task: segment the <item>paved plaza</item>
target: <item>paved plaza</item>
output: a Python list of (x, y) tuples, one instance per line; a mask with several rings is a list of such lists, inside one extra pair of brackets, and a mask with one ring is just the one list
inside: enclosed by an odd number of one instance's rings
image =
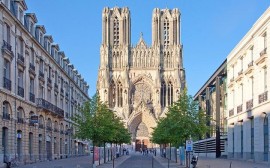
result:
[[(160, 155), (154, 156), (151, 154), (147, 155), (143, 155), (140, 153), (131, 152), (130, 155), (125, 155), (118, 158), (114, 160), (114, 163), (111, 161), (107, 163), (95, 166), (98, 168), (113, 168), (113, 163), (115, 168), (172, 168), (183, 168), (186, 166), (181, 166), (177, 163), (170, 161), (168, 167), (168, 160), (159, 156)], [(270, 166), (266, 163), (256, 163), (249, 161), (232, 160), (226, 159), (216, 159), (201, 157), (199, 157), (199, 161), (197, 167), (198, 168), (269, 168)], [(52, 161), (44, 162), (21, 166), (18, 168), (91, 168), (91, 156), (83, 156), (81, 157), (71, 158)], [(153, 167), (152, 165), (153, 162)]]

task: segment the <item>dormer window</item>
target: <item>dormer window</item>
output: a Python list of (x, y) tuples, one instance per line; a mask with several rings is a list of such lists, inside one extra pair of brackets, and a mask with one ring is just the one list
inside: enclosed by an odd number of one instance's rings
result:
[(18, 15), (18, 19), (19, 19), (22, 24), (23, 22), (23, 14), (24, 16), (23, 11), (20, 7), (19, 9)]
[(42, 44), (43, 40), (43, 35), (41, 31), (39, 34), (39, 43)]
[(33, 36), (34, 30), (34, 23), (30, 21), (29, 26), (29, 30), (30, 34), (32, 34)]
[(46, 50), (49, 52), (50, 52), (51, 46), (50, 42), (48, 40), (47, 42), (47, 46)]

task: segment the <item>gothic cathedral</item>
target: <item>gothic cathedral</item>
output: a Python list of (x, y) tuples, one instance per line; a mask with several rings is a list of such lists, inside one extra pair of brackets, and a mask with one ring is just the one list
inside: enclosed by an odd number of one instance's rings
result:
[(102, 13), (102, 43), (100, 49), (100, 65), (98, 74), (97, 89), (100, 97), (102, 101), (107, 103), (110, 108), (120, 117), (122, 118), (132, 135), (132, 141), (137, 150), (142, 147), (153, 147), (150, 141), (152, 128), (155, 127), (159, 118), (164, 116), (170, 105), (178, 99), (180, 93), (184, 88), (186, 84), (184, 66), (183, 68), (182, 50), (183, 50), (180, 39), (180, 14), (179, 9), (162, 9), (154, 8), (152, 18), (152, 45), (148, 46), (143, 39), (142, 34), (136, 46), (131, 45), (131, 23), (130, 12), (128, 8), (119, 8), (117, 7), (111, 8), (105, 7)]

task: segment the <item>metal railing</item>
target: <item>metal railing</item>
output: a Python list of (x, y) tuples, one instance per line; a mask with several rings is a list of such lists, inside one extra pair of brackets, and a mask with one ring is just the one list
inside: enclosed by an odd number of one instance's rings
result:
[(41, 71), (39, 71), (39, 77), (44, 78), (44, 73)]
[(24, 65), (25, 60), (22, 54), (18, 53), (17, 56), (18, 54), (18, 61), (21, 61)]
[(37, 98), (36, 101), (37, 107), (51, 112), (63, 118), (64, 116), (64, 110), (61, 109), (49, 102), (41, 98)]
[(19, 86), (18, 87), (18, 94), (19, 96), (24, 97), (24, 88)]
[(30, 63), (29, 65), (29, 69), (33, 71), (35, 71), (35, 67), (34, 64)]
[(8, 51), (12, 52), (12, 47), (9, 43), (4, 40), (3, 39), (3, 44), (2, 48), (5, 49), (9, 50)]
[(24, 119), (19, 117), (17, 119), (17, 123), (19, 123), (23, 124), (24, 123)]
[(252, 99), (246, 102), (246, 110), (248, 111), (252, 109), (253, 107), (253, 99)]
[(258, 100), (259, 104), (264, 102), (268, 100), (268, 93), (266, 90), (265, 92), (261, 94), (258, 96)]
[(46, 129), (46, 130), (51, 131), (52, 131), (52, 127), (51, 126), (47, 126)]
[(6, 112), (1, 113), (3, 114), (2, 118), (8, 120), (10, 120), (10, 114)]
[(3, 77), (4, 87), (5, 88), (9, 90), (11, 90), (11, 82), (12, 84), (11, 80), (7, 79), (9, 78)]
[(30, 92), (29, 95), (29, 100), (34, 103), (35, 101), (35, 94), (34, 94)]

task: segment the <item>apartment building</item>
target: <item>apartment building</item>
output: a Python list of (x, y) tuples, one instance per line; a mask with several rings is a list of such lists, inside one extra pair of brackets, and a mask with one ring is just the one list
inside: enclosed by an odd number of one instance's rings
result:
[(73, 128), (71, 118), (74, 114), (79, 113), (79, 109), (85, 101), (89, 100), (88, 93), (89, 87), (83, 78), (75, 68), (61, 49), (59, 45), (55, 43), (52, 36), (47, 34), (45, 26), (39, 25), (35, 13), (26, 13), (27, 6), (24, 0), (0, 0), (0, 44), (1, 48), (0, 57), (0, 104), (1, 108), (0, 119), (1, 132), (0, 137), (0, 168), (6, 160), (16, 160), (21, 164), (25, 164), (40, 161), (59, 159), (74, 156), (83, 155), (85, 151), (86, 142), (76, 139), (72, 136), (75, 130)]
[(227, 71), (228, 77), (227, 88), (228, 106), (227, 110), (228, 124), (228, 157), (231, 158), (259, 161), (270, 161), (269, 148), (270, 144), (269, 129), (270, 102), (268, 98), (269, 93), (268, 92), (270, 84), (269, 75), (269, 66), (270, 68), (269, 56), (270, 40), (269, 42), (270, 22), (270, 8), (268, 8), (243, 38), (230, 53), (227, 58)]

